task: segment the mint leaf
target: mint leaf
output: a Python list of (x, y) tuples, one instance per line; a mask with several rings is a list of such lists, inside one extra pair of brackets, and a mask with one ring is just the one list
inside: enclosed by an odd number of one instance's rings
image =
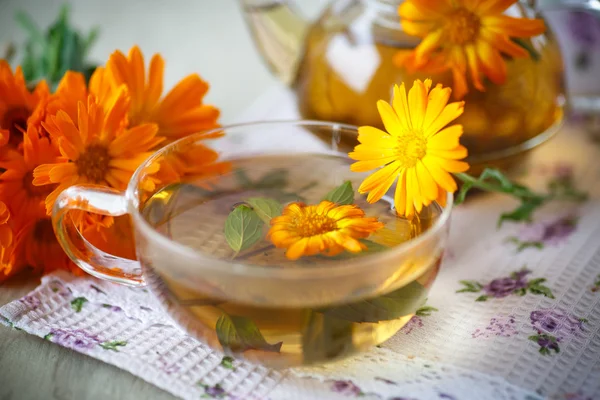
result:
[(310, 311), (306, 319), (305, 326), (302, 333), (302, 350), (304, 361), (308, 364), (315, 362), (323, 362), (323, 360), (333, 360), (353, 350), (353, 322), (336, 318), (316, 312)]
[(250, 247), (262, 239), (262, 229), (264, 224), (256, 212), (254, 212), (249, 206), (241, 205), (233, 210), (226, 219), (224, 232), (226, 240), (230, 247), (234, 250), (236, 255), (240, 252)]
[(87, 302), (88, 301), (86, 298), (82, 297), (78, 297), (71, 301), (71, 308), (77, 313), (81, 311), (83, 307), (83, 304)]
[(395, 319), (407, 315), (415, 313), (426, 301), (427, 290), (418, 282), (414, 281), (406, 286), (381, 296), (349, 304), (315, 310), (326, 315), (344, 320), (361, 323), (362, 322), (377, 322)]
[(278, 216), (282, 214), (283, 207), (280, 203), (275, 200), (267, 198), (251, 198), (245, 201), (251, 206), (253, 210), (263, 222), (269, 224), (271, 219)]
[(343, 184), (333, 189), (328, 193), (324, 196), (323, 200), (327, 200), (340, 205), (348, 205), (354, 203), (354, 192), (350, 181), (345, 181)]
[(228, 350), (235, 353), (245, 351), (251, 349), (261, 350), (271, 352), (280, 352), (282, 342), (271, 344), (267, 343), (263, 336), (254, 322), (246, 317), (222, 314), (217, 321), (215, 329), (217, 334), (218, 339), (224, 350)]
[(488, 296), (484, 295), (482, 295), (475, 299), (476, 302), (483, 302), (488, 300)]

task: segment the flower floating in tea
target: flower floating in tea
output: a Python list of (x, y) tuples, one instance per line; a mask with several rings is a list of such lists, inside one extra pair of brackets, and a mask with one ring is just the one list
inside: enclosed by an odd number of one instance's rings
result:
[(391, 105), (382, 100), (376, 103), (387, 132), (369, 126), (359, 127), (358, 144), (348, 157), (358, 161), (351, 165), (351, 171), (363, 172), (382, 167), (364, 180), (358, 190), (361, 194), (369, 192), (367, 200), (372, 203), (378, 201), (389, 189), (398, 178), (395, 194), (395, 205), (398, 214), (412, 216), (434, 201), (444, 205), (446, 192), (453, 192), (458, 188), (450, 173), (466, 171), (470, 165), (460, 160), (467, 156), (467, 149), (459, 144), (459, 139), (463, 132), (461, 124), (445, 127), (463, 113), (464, 102), (447, 103), (452, 90), (438, 85), (431, 90), (432, 80), (416, 80), (407, 95), (404, 83), (399, 87), (394, 86), (394, 97)]
[(442, 0), (431, 1), (417, 0), (409, 0), (402, 3), (398, 9), (403, 29), (406, 33), (423, 38), (422, 42), (412, 51), (400, 51), (395, 58), (396, 64), (406, 67), (409, 71), (421, 71), (427, 73), (437, 73), (447, 70), (451, 70), (454, 81), (454, 96), (460, 100), (468, 91), (467, 76), (468, 69), (474, 87), (480, 91), (485, 91), (482, 75), (496, 84), (503, 84), (506, 80), (507, 72), (503, 54), (515, 58), (530, 57), (531, 45), (523, 40), (541, 34), (545, 31), (545, 23), (540, 19), (516, 18), (502, 14), (517, 1), (515, 0), (502, 1), (486, 0), (475, 2), (460, 0), (449, 2)]
[(271, 220), (271, 227), (268, 234), (274, 245), (279, 248), (286, 248), (286, 258), (293, 260), (306, 256), (321, 254), (329, 256), (334, 256), (345, 250), (357, 254), (368, 247), (358, 240), (366, 238), (372, 233), (383, 227), (382, 223), (375, 218), (366, 217), (364, 211), (355, 205), (338, 205), (330, 201), (325, 200), (316, 205), (308, 205), (298, 202), (291, 203), (284, 208), (282, 215)]

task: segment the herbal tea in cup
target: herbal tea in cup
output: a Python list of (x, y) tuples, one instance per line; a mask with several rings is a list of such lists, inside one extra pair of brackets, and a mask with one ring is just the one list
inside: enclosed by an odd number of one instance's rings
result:
[[(125, 194), (88, 187), (71, 187), (59, 197), (54, 217), (63, 246), (78, 265), (95, 276), (130, 285), (146, 285), (158, 297), (170, 316), (185, 330), (214, 349), (244, 359), (278, 368), (321, 363), (341, 359), (381, 343), (401, 329), (425, 302), (430, 287), (437, 274), (446, 239), (452, 196), (444, 208), (433, 202), (412, 219), (397, 216), (390, 198), (371, 204), (356, 190), (366, 174), (350, 172), (348, 155), (335, 150), (344, 136), (357, 134), (355, 127), (310, 121), (249, 124), (229, 127), (180, 140), (159, 151), (136, 171)], [(138, 262), (116, 258), (94, 248), (80, 236), (64, 216), (69, 209), (82, 209), (108, 215), (130, 215), (134, 224)], [(260, 140), (274, 133), (290, 140), (309, 134), (331, 135), (331, 147), (320, 142), (292, 147), (289, 141)]]

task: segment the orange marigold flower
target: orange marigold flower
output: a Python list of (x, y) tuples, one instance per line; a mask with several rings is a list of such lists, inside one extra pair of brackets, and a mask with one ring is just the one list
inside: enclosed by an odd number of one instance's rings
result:
[(355, 205), (345, 205), (339, 206), (329, 201), (323, 201), (317, 205), (308, 205), (298, 202), (292, 203), (285, 207), (281, 216), (272, 219), (268, 236), (275, 246), (279, 248), (287, 248), (286, 257), (292, 261), (306, 255), (322, 254), (330, 256), (336, 255), (345, 250), (355, 253), (365, 250), (366, 246), (358, 240), (367, 237), (385, 225), (375, 218), (366, 218), (363, 210)]
[(191, 180), (208, 189), (214, 178), (224, 174), (231, 170), (231, 162), (217, 162), (219, 155), (217, 152), (201, 143), (196, 143), (193, 145), (184, 147), (184, 151), (179, 152), (175, 151), (167, 154), (160, 161), (160, 168), (152, 178), (163, 184), (166, 184), (178, 182), (183, 179)]
[(164, 139), (156, 137), (157, 129), (156, 124), (143, 124), (130, 129), (123, 127), (129, 105), (129, 98), (125, 87), (121, 87), (110, 105), (104, 106), (98, 103), (93, 95), (88, 96), (87, 103), (79, 102), (76, 123), (65, 111), (59, 111), (56, 116), (51, 117), (52, 123), (44, 125), (48, 131), (53, 141), (57, 141), (62, 158), (60, 162), (41, 165), (34, 170), (34, 185), (60, 184), (46, 199), (46, 209), (49, 214), (59, 193), (74, 184), (94, 184), (107, 186), (121, 190), (125, 189), (132, 174), (139, 165), (153, 153), (149, 151)]
[(489, 78), (494, 84), (504, 84), (507, 75), (506, 66), (502, 53), (512, 57), (529, 57), (529, 52), (510, 38), (528, 38), (541, 34), (545, 31), (544, 22), (540, 19), (516, 18), (502, 14), (518, 0), (483, 0), (479, 1), (461, 0), (452, 1), (442, 0), (407, 0), (400, 5), (398, 11), (401, 18), (402, 28), (406, 33), (423, 38), (422, 42), (411, 53), (401, 52), (395, 60), (397, 64), (404, 65), (409, 71), (416, 70), (431, 73), (442, 64), (452, 71), (454, 79), (454, 96), (461, 99), (468, 91), (466, 76), (468, 69), (475, 89), (483, 91), (482, 74)]
[(51, 144), (49, 138), (39, 136), (36, 127), (30, 124), (27, 132), (24, 136), (23, 149), (23, 154), (15, 152), (5, 160), (0, 160), (0, 169), (6, 169), (0, 176), (0, 199), (7, 203), (13, 215), (21, 221), (26, 222), (46, 217), (45, 199), (57, 185), (39, 186), (33, 186), (33, 172), (36, 167), (42, 164), (56, 162), (59, 153)]
[(23, 139), (23, 135), (27, 130), (28, 121), (40, 99), (49, 95), (49, 90), (45, 81), (41, 81), (32, 93), (28, 90), (26, 84), (21, 68), (18, 66), (14, 74), (6, 61), (0, 59), (0, 146), (8, 144), (14, 148), (18, 148), (21, 144)]
[(208, 83), (204, 81), (196, 74), (191, 74), (178, 83), (173, 89), (162, 98), (164, 61), (160, 55), (156, 54), (152, 57), (146, 79), (143, 55), (138, 47), (134, 46), (129, 52), (127, 57), (118, 50), (111, 55), (106, 67), (107, 71), (115, 85), (126, 84), (131, 94), (131, 103), (129, 111), (130, 122), (133, 126), (143, 123), (153, 122), (159, 126), (159, 135), (164, 136), (170, 141), (201, 131), (218, 127), (217, 120), (219, 116), (219, 110), (213, 106), (204, 104), (203, 99), (209, 88)]
[(58, 269), (68, 270), (78, 275), (83, 275), (83, 271), (75, 266), (63, 250), (56, 238), (50, 218), (44, 218), (31, 221), (21, 228), (15, 237), (14, 252), (14, 269), (13, 274), (25, 267), (31, 267), (38, 272), (48, 273)]
[(14, 237), (13, 232), (9, 223), (11, 216), (7, 205), (0, 200), (0, 282), (13, 274), (14, 270), (12, 260)]

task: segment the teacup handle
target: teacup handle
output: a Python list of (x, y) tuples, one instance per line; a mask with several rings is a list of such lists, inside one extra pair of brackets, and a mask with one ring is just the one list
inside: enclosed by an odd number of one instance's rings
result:
[(55, 203), (52, 214), (52, 221), (57, 238), (65, 252), (76, 265), (91, 275), (108, 281), (131, 286), (145, 286), (141, 271), (140, 262), (115, 256), (98, 249), (86, 240), (79, 232), (70, 218), (65, 218), (70, 210), (80, 210), (103, 215), (116, 217), (127, 214), (127, 201), (123, 193), (111, 188), (89, 185), (77, 185), (64, 190), (58, 197)]

